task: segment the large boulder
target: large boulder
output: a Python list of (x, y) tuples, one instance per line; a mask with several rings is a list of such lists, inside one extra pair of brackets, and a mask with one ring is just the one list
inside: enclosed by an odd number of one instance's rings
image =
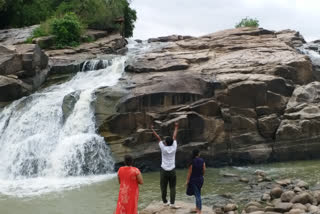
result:
[[(111, 114), (99, 114), (104, 116), (98, 119), (99, 132), (103, 135), (110, 146), (116, 160), (117, 164), (121, 164), (123, 156), (128, 153), (132, 154), (142, 169), (160, 167), (160, 154), (159, 149), (150, 129), (152, 123), (162, 137), (172, 135), (174, 121), (180, 123), (180, 129), (178, 135), (179, 148), (176, 161), (177, 166), (185, 167), (185, 161), (192, 149), (198, 147), (203, 148), (202, 156), (206, 158), (208, 166), (218, 166), (234, 164), (261, 163), (276, 159), (289, 146), (296, 152), (295, 157), (303, 156), (304, 150), (295, 144), (289, 145), (293, 138), (297, 141), (300, 132), (310, 128), (305, 134), (308, 139), (317, 135), (317, 119), (311, 119), (312, 114), (317, 114), (316, 109), (311, 109), (306, 106), (294, 111), (287, 110), (292, 104), (297, 88), (303, 87), (314, 80), (312, 63), (308, 57), (296, 50), (297, 46), (306, 43), (297, 31), (288, 31), (276, 32), (258, 28), (241, 28), (222, 31), (196, 38), (192, 37), (172, 36), (149, 40), (151, 49), (144, 51), (136, 51), (134, 57), (128, 59), (122, 87), (126, 89), (126, 93), (121, 98), (117, 100)], [(310, 117), (301, 119), (294, 115), (304, 107)], [(103, 109), (103, 105), (109, 106), (108, 102), (103, 101), (97, 109)], [(293, 154), (280, 156), (288, 160), (293, 158)], [(103, 100), (98, 94), (97, 100)]]
[(320, 83), (316, 81), (306, 85), (300, 86), (295, 89), (288, 103), (284, 113), (283, 118), (276, 133), (276, 141), (274, 149), (276, 159), (281, 160), (287, 160), (289, 157), (298, 159), (313, 158), (319, 157), (320, 148), (318, 144), (320, 133), (320, 122), (319, 124), (320, 112), (319, 98), (320, 92)]
[(29, 94), (32, 90), (32, 86), (25, 83), (17, 78), (18, 77), (2, 76), (0, 74), (0, 102), (5, 102), (12, 101), (21, 97)]
[(28, 95), (40, 87), (45, 80), (47, 76), (48, 72), (48, 58), (44, 52), (40, 49), (38, 45), (30, 44), (19, 44), (21, 45), (10, 46), (6, 46), (0, 45), (0, 67), (1, 91), (0, 96), (1, 102), (5, 102), (12, 101), (26, 95)]

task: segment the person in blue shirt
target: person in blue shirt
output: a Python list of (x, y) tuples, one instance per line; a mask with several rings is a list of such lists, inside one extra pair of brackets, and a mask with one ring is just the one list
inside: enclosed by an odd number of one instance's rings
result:
[(206, 166), (204, 161), (200, 156), (200, 152), (198, 149), (194, 149), (192, 153), (192, 159), (191, 163), (188, 168), (187, 181), (186, 180), (187, 190), (187, 195), (194, 195), (195, 197), (196, 207), (195, 211), (197, 214), (201, 214), (202, 207), (201, 194), (201, 189), (204, 182), (204, 177), (206, 169)]

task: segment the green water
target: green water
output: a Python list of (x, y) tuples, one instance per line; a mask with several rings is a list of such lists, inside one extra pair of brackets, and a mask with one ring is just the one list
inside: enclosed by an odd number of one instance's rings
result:
[[(119, 186), (116, 178), (111, 179), (88, 185), (83, 185), (75, 189), (57, 192), (49, 193), (43, 195), (30, 197), (17, 197), (0, 195), (0, 214), (90, 214), (105, 214), (112, 213), (115, 207), (117, 199)], [(312, 186), (317, 185), (320, 177), (320, 161), (302, 161), (298, 162), (277, 163), (265, 165), (260, 165), (245, 167), (232, 167), (216, 169), (212, 168), (208, 169), (205, 178), (205, 182), (202, 194), (204, 204), (211, 205), (217, 204), (224, 198), (219, 195), (227, 193), (236, 201), (247, 197), (259, 197), (260, 193), (258, 194), (251, 191), (247, 184), (241, 183), (234, 178), (223, 178), (222, 173), (234, 173), (245, 177), (252, 178), (254, 171), (258, 169), (263, 170), (271, 177), (277, 179), (283, 178), (302, 179), (310, 183)], [(145, 184), (141, 186), (140, 190), (139, 209), (143, 208), (151, 202), (160, 200), (159, 179), (159, 172), (143, 174)], [(186, 170), (178, 170), (177, 173), (178, 180), (177, 185), (177, 200), (193, 201), (193, 198), (185, 196), (185, 189), (184, 184), (186, 177)]]

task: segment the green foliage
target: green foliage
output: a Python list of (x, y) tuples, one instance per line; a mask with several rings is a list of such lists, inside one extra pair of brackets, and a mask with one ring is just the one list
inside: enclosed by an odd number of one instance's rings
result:
[(53, 14), (54, 10), (52, 6), (52, 0), (27, 0), (29, 1), (23, 0), (6, 0), (5, 6), (0, 12), (0, 28), (9, 26), (12, 27), (17, 27), (28, 26), (41, 23), (40, 22), (45, 20)]
[(50, 34), (50, 24), (52, 21), (52, 19), (49, 19), (45, 22), (41, 23), (39, 27), (35, 28), (32, 33), (32, 36), (26, 39), (25, 43), (32, 43), (32, 40), (35, 38), (47, 36), (51, 35)]
[(33, 30), (32, 37), (35, 38), (39, 37), (48, 36), (49, 34), (49, 28), (45, 25), (47, 24), (41, 24), (41, 25)]
[[(90, 28), (94, 29), (103, 30), (109, 30), (111, 31), (116, 30), (120, 30), (125, 37), (131, 37), (133, 32), (134, 27), (134, 23), (137, 18), (135, 10), (131, 9), (127, 0), (71, 0), (67, 2), (62, 2), (58, 7), (56, 11), (56, 16), (60, 16), (65, 13), (69, 11), (75, 12), (81, 19), (84, 24)], [(125, 23), (116, 23), (116, 20), (123, 18)]]
[[(61, 18), (67, 13), (72, 12), (77, 14), (83, 26), (94, 29), (113, 31), (120, 31), (124, 36), (129, 37), (131, 36), (134, 28), (134, 23), (137, 18), (135, 10), (131, 9), (128, 0), (0, 0), (0, 28), (13, 27), (22, 27), (40, 23), (52, 18)], [(45, 32), (50, 32), (47, 28), (43, 32), (35, 32), (35, 36), (41, 35)], [(119, 22), (119, 20), (123, 20), (123, 22)]]
[(31, 37), (30, 37), (26, 39), (25, 43), (29, 44), (33, 44), (32, 43), (33, 38)]
[(237, 24), (236, 25), (235, 27), (237, 28), (242, 27), (259, 27), (259, 22), (256, 18), (254, 19), (247, 17), (243, 19)]
[(75, 13), (70, 12), (70, 13), (65, 14), (62, 18), (58, 18), (54, 19), (51, 23), (51, 33), (56, 36), (56, 45), (57, 47), (61, 48), (65, 46), (75, 46), (79, 45), (81, 35), (83, 28), (83, 27), (78, 17)]
[(134, 24), (137, 19), (136, 11), (130, 8), (128, 2), (126, 2), (126, 5), (124, 9), (124, 28), (123, 33), (125, 37), (132, 37), (134, 28), (135, 26)]
[(0, 11), (2, 11), (4, 9), (6, 2), (5, 0), (0, 0)]

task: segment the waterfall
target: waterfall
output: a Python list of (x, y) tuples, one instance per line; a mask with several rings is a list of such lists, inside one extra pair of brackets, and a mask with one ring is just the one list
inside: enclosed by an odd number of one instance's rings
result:
[(103, 138), (96, 133), (94, 113), (91, 105), (94, 99), (94, 92), (97, 88), (116, 85), (124, 70), (125, 57), (117, 57), (110, 60), (93, 60), (84, 63), (82, 71), (77, 73), (70, 81), (44, 89), (14, 102), (0, 111), (0, 194), (11, 195), (34, 195), (70, 187), (103, 179), (113, 171), (114, 163), (108, 147)]
[(308, 43), (305, 44), (301, 47), (299, 49), (300, 52), (306, 55), (311, 59), (314, 69), (314, 75), (315, 77), (319, 82), (320, 78), (320, 41), (316, 41)]

